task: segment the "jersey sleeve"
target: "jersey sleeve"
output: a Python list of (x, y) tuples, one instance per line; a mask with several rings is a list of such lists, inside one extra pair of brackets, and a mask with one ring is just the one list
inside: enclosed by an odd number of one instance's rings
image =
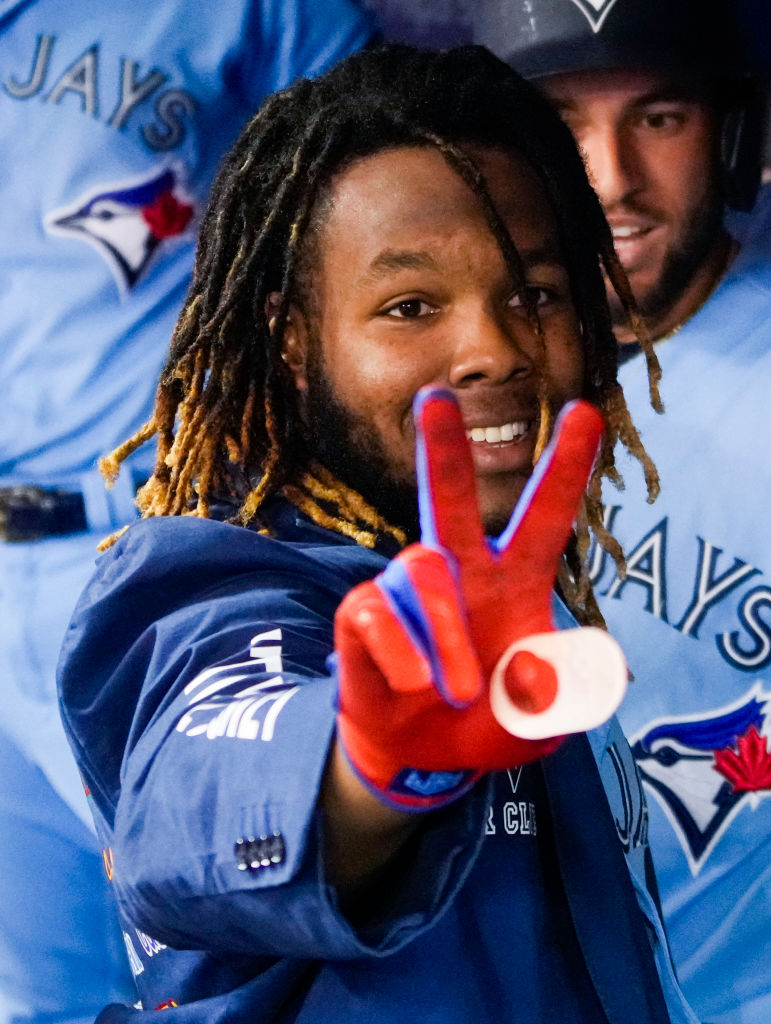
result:
[[(401, 947), (429, 926), (462, 884), (482, 840), (485, 788), (428, 824), (392, 903), (397, 910), (356, 929), (340, 911), (335, 893), (325, 880), (321, 849), (323, 822), (316, 803), (335, 722), (336, 681), (326, 670), (336, 596), (280, 559), (257, 568), (236, 565), (234, 555), (215, 543), (208, 556), (200, 545), (194, 563), (176, 567), (167, 554), (166, 566), (122, 575), (119, 563), (134, 558), (145, 537), (141, 524), (131, 530), (78, 608), (62, 665), (61, 684), (67, 728), (94, 801), (97, 825), (111, 851), (112, 877), (121, 912), (130, 923), (169, 946), (214, 952), (332, 959), (378, 955)], [(247, 531), (215, 524), (237, 543), (264, 541)], [(221, 560), (234, 563), (211, 570), (219, 550)], [(451, 865), (436, 873), (437, 862)]]
[(246, 35), (242, 69), (243, 86), (247, 95), (261, 97), (267, 93), (285, 88), (298, 77), (312, 77), (322, 72), (343, 58), (362, 48), (375, 38), (376, 28), (373, 17), (354, 0), (324, 0), (324, 4), (311, 0), (260, 0), (252, 5), (250, 27)]

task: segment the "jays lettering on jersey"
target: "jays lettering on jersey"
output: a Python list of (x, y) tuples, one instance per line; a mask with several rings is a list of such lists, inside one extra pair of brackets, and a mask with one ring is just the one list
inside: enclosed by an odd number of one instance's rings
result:
[(771, 369), (771, 270), (768, 245), (771, 198), (766, 190), (751, 217), (740, 225), (744, 240), (738, 256), (707, 305), (674, 336), (656, 345), (663, 369), (664, 417), (657, 417), (648, 407), (643, 360), (637, 356), (621, 368), (621, 379), (637, 424), (662, 477), (661, 497), (646, 507), (635, 467), (621, 463), (627, 491), (606, 493), (606, 520), (628, 553), (627, 579), (619, 581), (608, 560), (597, 556), (594, 568), (600, 602), (611, 631), (623, 647), (636, 678), (619, 713), (651, 798), (651, 840), (673, 952), (686, 993), (705, 1020), (759, 1024), (771, 1019), (771, 585), (771, 541), (767, 522), (771, 485), (768, 454), (771, 437), (766, 410)]
[[(88, 786), (124, 922), (124, 935), (145, 1012), (173, 1000), (179, 1021), (231, 1020), (324, 1022), (346, 1019), (378, 1024), (402, 1020), (406, 1004), (416, 1020), (460, 1024), (472, 1017), (479, 1022), (560, 1020), (627, 1023), (630, 1004), (638, 1021), (695, 1022), (675, 983), (647, 878), (646, 811), (631, 752), (616, 723), (570, 739), (546, 762), (489, 777), (455, 803), (427, 817), (383, 901), (363, 908), (357, 926), (342, 915), (323, 874), (318, 792), (335, 720), (336, 681), (328, 672), (335, 609), (347, 590), (383, 569), (388, 558), (316, 526), (286, 503), (276, 500), (270, 512), (273, 537), (195, 517), (143, 520), (103, 556), (72, 620), (60, 666), (61, 697), (69, 736)], [(100, 1024), (132, 1020), (144, 1011), (112, 1007), (99, 1017)], [(561, 606), (557, 621), (573, 622)]]
[[(0, 489), (22, 484), (61, 488), (82, 497), (90, 532), (13, 544), (0, 540), (0, 677), (4, 681), (0, 739), (5, 761), (27, 768), (21, 799), (0, 802), (0, 870), (5, 886), (0, 903), (0, 1022), (51, 1021), (86, 1024), (106, 1000), (127, 996), (133, 990), (119, 931), (111, 936), (113, 896), (98, 868), (101, 858), (80, 781), (59, 720), (55, 689), (55, 659), (76, 597), (91, 573), (97, 540), (135, 515), (134, 490), (153, 460), (151, 451), (142, 452), (111, 493), (106, 492), (95, 460), (137, 429), (150, 413), (158, 373), (188, 281), (199, 214), (217, 163), (230, 141), (266, 95), (300, 75), (313, 74), (363, 44), (371, 35), (371, 22), (347, 0), (231, 0), (225, 6), (172, 0), (93, 5), (72, 0), (0, 0), (0, 138), (2, 142), (0, 261)], [(19, 856), (20, 835), (29, 837), (26, 855)], [(67, 884), (52, 864), (67, 870)]]

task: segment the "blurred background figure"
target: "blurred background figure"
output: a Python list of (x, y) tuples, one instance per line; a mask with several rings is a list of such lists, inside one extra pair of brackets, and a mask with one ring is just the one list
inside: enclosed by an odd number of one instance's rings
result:
[(476, 36), (544, 89), (578, 139), (613, 232), (614, 242), (662, 364), (663, 417), (650, 410), (644, 357), (631, 339), (626, 313), (616, 302), (615, 321), (623, 365), (619, 376), (636, 423), (661, 475), (661, 495), (647, 508), (623, 457), (618, 460), (628, 488), (622, 493), (605, 491), (606, 522), (627, 552), (626, 577), (598, 549), (593, 570), (602, 609), (636, 676), (620, 713), (649, 795), (651, 841), (672, 948), (686, 995), (704, 1020), (729, 1024), (763, 1024), (771, 1019), (771, 752), (771, 545), (766, 519), (771, 492), (767, 406), (771, 366), (771, 192), (758, 189), (763, 161), (763, 102), (769, 52), (769, 3), (672, 0), (665, 5), (637, 0), (492, 0), (476, 13)]
[(466, 0), (363, 0), (363, 4), (376, 15), (383, 36), (387, 39), (433, 49), (467, 44), (473, 41), (475, 21), (484, 5), (484, 0), (477, 0), (473, 4)]
[(133, 493), (151, 471), (151, 453), (144, 453), (107, 493), (95, 461), (144, 422), (152, 410), (155, 383), (189, 279), (198, 215), (219, 158), (266, 94), (325, 68), (372, 38), (372, 19), (349, 0), (237, 0), (222, 7), (183, 0), (89, 7), (71, 0), (6, 0), (0, 4), (0, 132), (2, 146), (0, 263), (0, 671), (0, 772), (0, 1024), (65, 1024), (90, 1021), (106, 1002), (135, 999), (128, 963), (148, 936), (119, 933), (109, 889), (110, 852), (98, 850), (81, 785), (60, 724), (55, 695), (55, 662), (71, 609), (92, 569), (99, 539), (134, 516)]

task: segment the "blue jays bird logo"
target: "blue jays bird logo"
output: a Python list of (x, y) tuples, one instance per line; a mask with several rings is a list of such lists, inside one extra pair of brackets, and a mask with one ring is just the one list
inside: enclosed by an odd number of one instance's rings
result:
[(82, 195), (72, 204), (51, 213), (45, 219), (45, 226), (50, 233), (78, 238), (93, 246), (107, 262), (123, 295), (131, 290), (143, 274), (157, 249), (164, 243), (184, 236), (191, 237), (195, 208), (183, 191), (178, 170), (165, 167), (143, 178), (99, 188)]
[(771, 753), (768, 749), (768, 738), (771, 731), (771, 713), (768, 706), (771, 695), (758, 683), (737, 702), (705, 714), (655, 720), (631, 738), (631, 745), (644, 782), (657, 798), (675, 829), (688, 859), (692, 874), (697, 875), (721, 837), (743, 807), (756, 808), (762, 799), (771, 795)]

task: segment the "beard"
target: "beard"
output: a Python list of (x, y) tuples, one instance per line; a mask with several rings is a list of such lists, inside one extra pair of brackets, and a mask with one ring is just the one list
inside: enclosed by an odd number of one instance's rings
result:
[(303, 417), (306, 449), (309, 456), (319, 461), (343, 483), (357, 492), (391, 524), (404, 530), (410, 542), (420, 538), (416, 476), (406, 479), (396, 473), (381, 439), (371, 424), (348, 408), (336, 395), (325, 372), (320, 343), (315, 339), (311, 342), (306, 371), (308, 387), (305, 398)]
[[(645, 320), (654, 325), (662, 319), (677, 302), (704, 263), (723, 233), (723, 204), (718, 196), (714, 196), (706, 207), (701, 207), (694, 212), (684, 232), (681, 241), (667, 252), (657, 281), (644, 295), (632, 288), (638, 309)], [(608, 302), (614, 327), (628, 327), (628, 317), (615, 291), (608, 286)], [(643, 209), (636, 210), (632, 202), (626, 203), (630, 211), (646, 213)]]

